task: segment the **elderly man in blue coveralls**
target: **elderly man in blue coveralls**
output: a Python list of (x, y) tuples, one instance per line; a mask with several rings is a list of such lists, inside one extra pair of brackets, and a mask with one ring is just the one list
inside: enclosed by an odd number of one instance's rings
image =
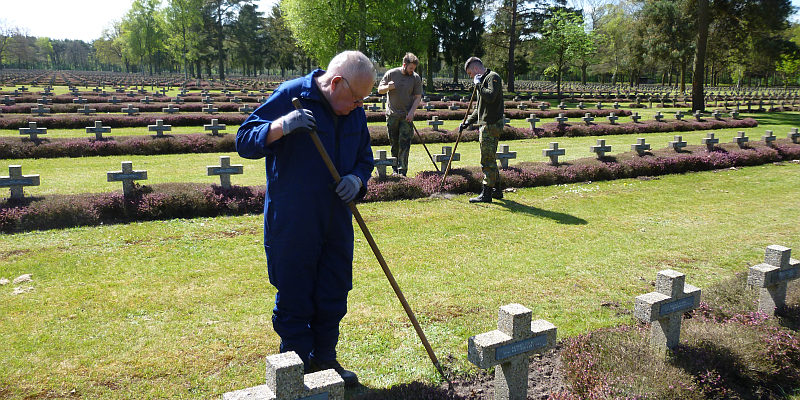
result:
[[(347, 295), (352, 286), (352, 267), (354, 244), (352, 214), (347, 203), (363, 197), (374, 166), (363, 101), (375, 85), (376, 73), (373, 65), (365, 55), (356, 51), (346, 51), (334, 57), (326, 71), (318, 69), (303, 77), (286, 82), (279, 86), (264, 104), (254, 111), (241, 126), (237, 134), (236, 147), (240, 156), (251, 159), (265, 158), (267, 181), (264, 212), (264, 243), (270, 282), (277, 290), (272, 320), (274, 329), (281, 339), (280, 352), (295, 351), (304, 362), (307, 373), (333, 368), (341, 375), (347, 387), (359, 383), (356, 374), (343, 368), (337, 361), (336, 347), (339, 335), (339, 325), (347, 310)], [(331, 175), (308, 134), (315, 129), (342, 179), (336, 186)], [(299, 98), (303, 108), (296, 111), (292, 98)]]

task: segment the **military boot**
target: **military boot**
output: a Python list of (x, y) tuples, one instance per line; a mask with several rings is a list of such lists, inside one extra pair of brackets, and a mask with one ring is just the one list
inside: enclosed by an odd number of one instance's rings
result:
[(491, 197), (495, 199), (503, 199), (504, 195), (503, 194), (503, 190), (502, 186), (498, 183), (492, 189), (492, 193)]
[(493, 188), (485, 185), (482, 187), (482, 191), (477, 197), (468, 199), (470, 203), (475, 203), (479, 202), (492, 203), (492, 196)]

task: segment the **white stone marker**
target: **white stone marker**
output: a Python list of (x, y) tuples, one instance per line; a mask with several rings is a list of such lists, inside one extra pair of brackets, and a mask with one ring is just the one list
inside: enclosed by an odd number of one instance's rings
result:
[(783, 310), (785, 306), (785, 300), (788, 282), (800, 278), (800, 261), (791, 258), (791, 249), (778, 245), (769, 245), (765, 253), (765, 262), (749, 268), (748, 285), (759, 289), (759, 310), (767, 314), (772, 315)]
[(674, 348), (680, 343), (680, 331), (683, 313), (697, 308), (700, 303), (701, 289), (685, 283), (685, 275), (670, 269), (659, 271), (656, 281), (656, 291), (635, 297), (634, 316), (644, 322), (651, 323), (651, 345), (657, 351), (662, 353)]
[(519, 304), (512, 304), (499, 307), (497, 330), (492, 331), (470, 337), (468, 343), (468, 360), (479, 368), (485, 369), (499, 365), (495, 370), (495, 400), (523, 400), (527, 399), (529, 357), (533, 354), (540, 354), (556, 346), (557, 330), (554, 325), (545, 320), (531, 321), (531, 310)]

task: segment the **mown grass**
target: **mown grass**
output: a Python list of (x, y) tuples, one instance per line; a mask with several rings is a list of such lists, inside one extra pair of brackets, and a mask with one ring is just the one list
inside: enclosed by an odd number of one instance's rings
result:
[[(799, 248), (800, 232), (797, 227), (800, 164), (787, 164), (661, 177), (656, 181), (629, 180), (523, 189), (489, 205), (468, 204), (464, 195), (451, 200), (429, 199), (360, 205), (361, 212), (440, 359), (457, 375), (476, 371), (466, 360), (466, 338), (495, 328), (497, 307), (512, 302), (521, 303), (557, 326), (561, 338), (630, 321), (600, 304), (612, 302), (631, 307), (634, 296), (651, 291), (649, 283), (660, 269), (672, 268), (687, 274), (687, 283), (703, 288), (762, 261), (764, 248), (771, 243)], [(34, 282), (0, 287), (0, 320), (4, 321), (0, 342), (5, 354), (0, 360), (0, 398), (75, 397), (116, 399), (173, 398), (217, 398), (222, 392), (264, 383), (263, 358), (277, 351), (278, 339), (269, 324), (274, 290), (268, 283), (261, 240), (261, 216), (165, 221), (0, 236), (0, 277), (12, 278), (29, 272)], [(339, 346), (341, 362), (357, 371), (367, 388), (380, 388), (413, 380), (436, 381), (437, 376), (363, 237), (357, 233), (354, 267), (354, 284)], [(12, 286), (33, 287), (23, 294), (12, 295)]]

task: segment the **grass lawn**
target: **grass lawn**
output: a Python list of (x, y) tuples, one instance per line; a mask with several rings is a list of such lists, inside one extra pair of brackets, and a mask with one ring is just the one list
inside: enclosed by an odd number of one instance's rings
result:
[[(610, 302), (631, 308), (634, 296), (653, 290), (649, 284), (660, 269), (671, 268), (687, 274), (687, 282), (702, 288), (762, 261), (765, 246), (777, 243), (800, 250), (799, 220), (800, 164), (787, 164), (669, 176), (650, 181), (628, 180), (523, 189), (489, 205), (470, 205), (462, 195), (450, 200), (415, 200), (360, 205), (360, 210), (440, 359), (453, 371), (467, 373), (475, 370), (466, 360), (466, 338), (495, 328), (497, 307), (514, 301), (558, 326), (560, 338), (631, 321), (600, 305)], [(0, 342), (5, 354), (0, 360), (0, 398), (77, 396), (110, 399), (180, 398), (216, 398), (223, 392), (264, 383), (264, 357), (277, 351), (278, 340), (269, 323), (274, 290), (268, 283), (261, 240), (261, 216), (165, 221), (0, 236), (0, 277), (11, 279), (26, 273), (33, 274), (33, 282), (0, 286), (0, 320), (4, 321)], [(358, 372), (364, 384), (372, 389), (413, 380), (435, 381), (437, 376), (363, 237), (357, 234), (350, 310), (343, 323), (339, 348), (341, 361)], [(14, 287), (30, 290), (13, 296)]]

